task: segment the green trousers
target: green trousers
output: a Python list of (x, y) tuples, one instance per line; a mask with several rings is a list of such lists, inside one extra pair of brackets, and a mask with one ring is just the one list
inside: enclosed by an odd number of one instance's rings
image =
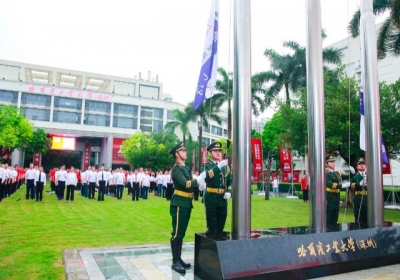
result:
[(184, 208), (176, 206), (170, 206), (170, 214), (172, 218), (172, 229), (171, 236), (172, 234), (171, 240), (183, 240), (184, 237), (187, 229), (190, 218), (191, 212), (191, 208)]

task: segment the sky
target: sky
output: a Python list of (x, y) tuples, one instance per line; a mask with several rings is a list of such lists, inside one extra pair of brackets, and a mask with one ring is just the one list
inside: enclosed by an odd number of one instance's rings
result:
[[(173, 97), (174, 101), (184, 104), (193, 101), (200, 70), (211, 0), (59, 0), (55, 1), (43, 0), (0, 0), (0, 59), (36, 64), (46, 66), (132, 78), (142, 72), (142, 78), (147, 79), (149, 70), (152, 78), (158, 77), (159, 82), (163, 83), (163, 91)], [(252, 73), (270, 70), (268, 60), (263, 54), (267, 47), (280, 53), (288, 52), (281, 46), (284, 41), (293, 40), (305, 46), (306, 42), (305, 4), (307, 0), (251, 0)], [(328, 36), (324, 42), (324, 46), (348, 37), (347, 24), (360, 4), (360, 0), (321, 0), (322, 25)], [(218, 66), (233, 72), (233, 62), (231, 58), (233, 54), (233, 20), (231, 16), (234, 0), (220, 0), (219, 44), (218, 49)]]

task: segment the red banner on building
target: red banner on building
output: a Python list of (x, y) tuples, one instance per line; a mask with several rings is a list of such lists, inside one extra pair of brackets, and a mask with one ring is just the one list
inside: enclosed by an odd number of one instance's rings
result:
[(83, 155), (83, 170), (87, 170), (87, 169), (90, 164), (90, 147), (91, 147), (90, 143), (85, 143), (85, 145)]
[(280, 147), (280, 156), (281, 168), (282, 172), (287, 173), (292, 173), (292, 156), (291, 152), (281, 146)]
[(41, 153), (33, 153), (33, 165), (36, 166), (40, 167), (41, 165)]
[(206, 147), (202, 147), (202, 164), (208, 163), (207, 162), (207, 149)]
[(253, 138), (251, 139), (252, 145), (252, 152), (253, 168), (253, 172), (258, 174), (262, 172), (263, 170), (263, 160), (262, 147), (261, 138)]

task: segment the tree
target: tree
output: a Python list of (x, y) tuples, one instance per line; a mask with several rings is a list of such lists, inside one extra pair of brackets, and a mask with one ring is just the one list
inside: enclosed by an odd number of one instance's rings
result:
[[(270, 61), (272, 70), (264, 72), (258, 73), (258, 79), (261, 84), (271, 83), (266, 91), (267, 91), (267, 96), (276, 96), (284, 88), (285, 92), (286, 102), (290, 107), (290, 92), (296, 93), (306, 86), (306, 48), (301, 46), (296, 41), (287, 41), (282, 44), (293, 51), (293, 54), (281, 55), (271, 49), (266, 49), (264, 54)], [(323, 62), (330, 63), (336, 64), (340, 63), (341, 51), (334, 48), (327, 48), (323, 50)], [(321, 37), (325, 38), (326, 36), (323, 32)]]
[[(396, 56), (400, 55), (400, 2), (397, 0), (373, 0), (373, 13), (377, 15), (381, 14), (387, 11), (390, 11), (390, 15), (383, 23), (379, 31), (377, 40), (378, 58), (385, 58), (387, 54), (390, 54)], [(359, 9), (357, 12), (355, 12), (348, 26), (350, 32), (353, 37), (358, 37), (360, 30), (360, 21), (361, 13)]]
[(154, 170), (169, 169), (173, 164), (173, 160), (171, 155), (169, 152), (171, 148), (179, 142), (179, 140), (175, 135), (164, 133), (156, 134), (136, 133), (122, 143), (121, 149), (125, 159), (135, 168), (144, 167), (148, 167)]
[(192, 137), (189, 128), (189, 123), (195, 121), (195, 116), (189, 112), (191, 108), (185, 107), (183, 111), (176, 109), (173, 112), (174, 118), (175, 119), (166, 123), (165, 128), (168, 132), (170, 132), (174, 133), (176, 129), (180, 129), (183, 135), (183, 140), (184, 146), (186, 143), (186, 134), (189, 138), (189, 141), (192, 141)]
[(10, 155), (14, 150), (14, 149), (23, 147), (29, 144), (33, 134), (33, 127), (31, 123), (25, 118), (22, 111), (12, 106), (0, 106), (0, 146), (1, 156)]
[(34, 131), (32, 138), (30, 142), (27, 146), (25, 150), (25, 162), (32, 162), (33, 157), (33, 153), (37, 152), (42, 154), (42, 155), (46, 154), (49, 149), (50, 149), (51, 141), (47, 134), (43, 129), (39, 128)]

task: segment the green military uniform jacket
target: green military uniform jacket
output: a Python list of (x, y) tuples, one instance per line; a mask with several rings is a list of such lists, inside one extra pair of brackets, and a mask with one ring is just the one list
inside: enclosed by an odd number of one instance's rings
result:
[(197, 180), (192, 178), (192, 174), (190, 169), (184, 165), (175, 164), (171, 171), (171, 177), (173, 181), (174, 189), (174, 193), (171, 200), (171, 205), (180, 207), (185, 208), (193, 208), (192, 202), (193, 196), (193, 188), (198, 187)]
[[(361, 200), (361, 196), (364, 195), (364, 196), (367, 195), (367, 187), (366, 185), (362, 186), (360, 186), (360, 182), (364, 179), (363, 175), (360, 174), (362, 173), (357, 173), (356, 175), (352, 177), (351, 182), (351, 186), (350, 184), (351, 189), (355, 190), (355, 195), (353, 201), (356, 202), (359, 200)], [(357, 192), (362, 192), (361, 194)]]
[[(221, 170), (215, 162), (209, 161), (205, 166), (206, 177), (205, 180), (207, 188), (203, 199), (206, 206), (227, 206), (227, 200), (223, 198), (225, 192), (232, 193), (232, 174), (228, 166), (224, 166)], [(211, 192), (216, 191), (218, 192)]]
[(332, 172), (327, 170), (326, 175), (326, 200), (329, 202), (340, 202), (340, 191), (342, 188), (342, 179), (347, 180), (351, 177), (349, 175), (341, 174), (342, 173), (336, 171)]

